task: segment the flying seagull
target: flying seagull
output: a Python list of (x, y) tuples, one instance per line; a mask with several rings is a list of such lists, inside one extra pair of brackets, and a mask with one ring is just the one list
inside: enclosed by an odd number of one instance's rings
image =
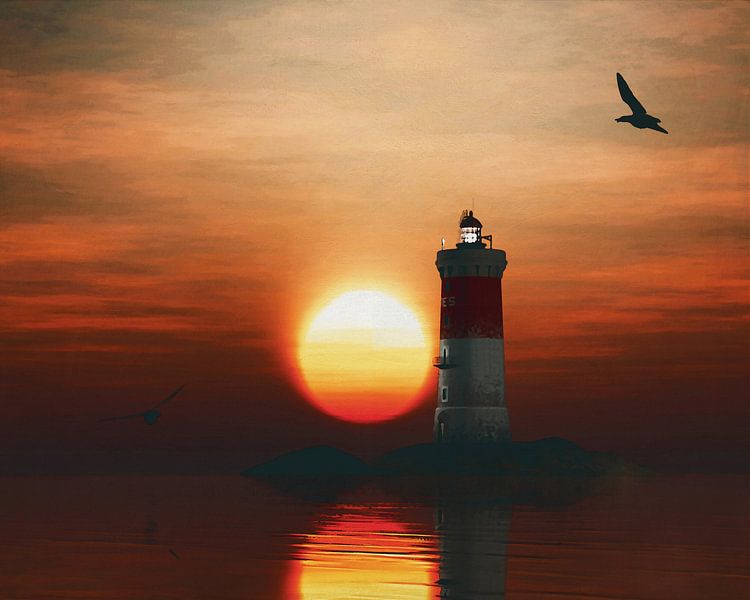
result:
[(183, 384), (178, 388), (157, 404), (151, 408), (143, 412), (122, 416), (100, 419), (99, 422), (128, 419), (142, 417), (147, 424), (152, 425), (156, 423), (162, 414), (158, 409), (167, 403), (183, 390), (186, 384)]
[(616, 74), (618, 88), (623, 101), (629, 106), (633, 114), (619, 117), (614, 120), (617, 122), (628, 122), (633, 126), (640, 129), (648, 128), (667, 134), (669, 132), (659, 125), (661, 120), (648, 114), (645, 108), (637, 99), (632, 92), (627, 83), (620, 73)]

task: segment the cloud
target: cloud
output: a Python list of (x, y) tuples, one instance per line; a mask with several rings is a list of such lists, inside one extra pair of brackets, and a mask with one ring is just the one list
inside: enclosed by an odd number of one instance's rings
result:
[(2, 218), (1, 224), (7, 224), (11, 222), (35, 222), (43, 219), (49, 215), (70, 214), (79, 214), (85, 210), (75, 201), (73, 196), (45, 178), (39, 171), (19, 165), (10, 165), (6, 162), (0, 162), (0, 214)]
[[(186, 2), (182, 3), (113, 3), (109, 5), (80, 1), (62, 2), (56, 1), (27, 3), (8, 1), (0, 9), (0, 69), (5, 68), (20, 74), (66, 71), (116, 72), (126, 70), (139, 71), (146, 77), (176, 75), (201, 68), (200, 56), (210, 48), (220, 52), (222, 47), (228, 52), (233, 46), (231, 36), (221, 36), (211, 24), (222, 18), (233, 3)], [(172, 51), (162, 40), (180, 38), (182, 42), (178, 52)]]

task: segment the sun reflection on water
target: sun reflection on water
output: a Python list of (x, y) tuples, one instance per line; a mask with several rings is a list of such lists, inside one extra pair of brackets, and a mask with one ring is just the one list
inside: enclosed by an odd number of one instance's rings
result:
[(374, 514), (366, 507), (346, 507), (323, 519), (315, 533), (303, 536), (298, 545), (298, 564), (292, 576), (296, 582), (300, 600), (328, 600), (350, 598), (381, 600), (388, 599), (420, 600), (434, 597), (435, 591), (433, 586), (436, 576), (434, 560), (429, 560), (435, 553), (434, 540), (409, 530), (408, 526), (385, 514)]

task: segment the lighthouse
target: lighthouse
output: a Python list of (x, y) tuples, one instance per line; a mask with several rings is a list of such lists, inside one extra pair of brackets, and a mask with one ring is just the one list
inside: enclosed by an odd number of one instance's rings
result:
[(505, 251), (492, 248), (492, 235), (482, 235), (482, 223), (469, 211), (464, 211), (460, 220), (459, 240), (455, 248), (438, 250), (436, 264), (441, 280), (441, 297), (439, 353), (433, 364), (439, 371), (436, 409), (434, 423), (434, 441), (439, 442), (499, 442), (510, 441), (510, 429), (504, 391), (504, 347), (501, 279), (507, 264)]

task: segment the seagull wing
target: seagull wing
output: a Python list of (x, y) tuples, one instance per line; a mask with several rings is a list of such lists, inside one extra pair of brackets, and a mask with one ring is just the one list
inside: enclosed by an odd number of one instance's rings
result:
[(154, 409), (159, 408), (168, 402), (172, 399), (178, 394), (182, 391), (186, 384), (183, 384), (175, 390), (169, 395), (164, 399), (153, 407), (151, 408)]
[(112, 417), (108, 418), (101, 419), (97, 422), (103, 422), (117, 420), (122, 420), (136, 418), (143, 417), (145, 413), (141, 412), (142, 413), (133, 414), (129, 415)]
[(618, 87), (622, 100), (628, 105), (634, 114), (646, 114), (646, 110), (642, 104), (637, 99), (632, 92), (627, 83), (620, 73), (616, 74)]

